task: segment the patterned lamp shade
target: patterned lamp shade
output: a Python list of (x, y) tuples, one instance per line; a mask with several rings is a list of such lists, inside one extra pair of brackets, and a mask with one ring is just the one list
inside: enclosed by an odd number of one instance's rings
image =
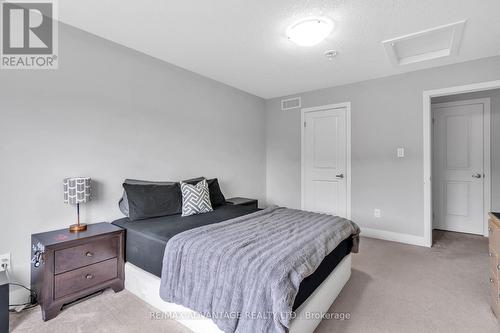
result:
[(74, 178), (67, 178), (63, 180), (64, 192), (64, 202), (69, 204), (74, 205), (87, 202), (91, 200), (91, 177), (76, 177)]

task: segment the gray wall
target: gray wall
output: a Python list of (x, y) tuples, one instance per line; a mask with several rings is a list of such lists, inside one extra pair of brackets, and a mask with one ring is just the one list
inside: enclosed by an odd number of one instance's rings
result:
[(110, 221), (121, 216), (117, 204), (122, 192), (121, 183), (124, 178), (133, 178), (159, 180), (179, 180), (198, 176), (219, 177), (223, 192), (228, 196), (240, 195), (257, 198), (263, 203), (265, 196), (265, 151), (264, 100), (73, 28), (63, 25), (60, 28), (60, 69), (52, 71), (1, 71), (0, 76), (0, 199), (0, 253), (12, 252), (12, 280), (27, 284), (29, 280), (30, 234), (65, 227), (75, 222), (75, 207), (63, 204), (62, 179), (69, 176), (91, 176), (94, 181), (94, 201), (82, 206), (83, 222)]
[[(348, 85), (302, 93), (302, 107), (310, 107), (349, 101), (352, 102), (352, 219), (364, 227), (418, 236), (423, 236), (423, 142), (422, 91), (427, 90), (500, 79), (500, 56), (448, 66), (430, 69)], [(266, 101), (267, 147), (267, 203), (300, 208), (300, 111), (280, 111), (280, 98)], [(401, 160), (396, 157), (396, 147), (405, 147), (407, 157)], [(379, 219), (373, 217), (373, 208), (381, 208), (383, 217)]]
[(491, 163), (492, 177), (491, 181), (492, 191), (492, 211), (500, 211), (500, 89), (495, 89), (495, 90), (480, 92), (454, 95), (452, 96), (445, 96), (432, 99), (432, 103), (439, 103), (457, 101), (480, 98), (490, 98), (491, 108)]

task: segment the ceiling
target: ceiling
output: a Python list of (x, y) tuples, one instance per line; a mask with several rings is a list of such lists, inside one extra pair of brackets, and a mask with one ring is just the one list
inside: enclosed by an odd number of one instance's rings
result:
[[(305, 91), (334, 86), (421, 69), (492, 56), (500, 54), (500, 1), (494, 0), (311, 0), (209, 0), (201, 1), (185, 0), (181, 1), (163, 0), (82, 0), (78, 1), (59, 1), (59, 18), (63, 22), (173, 64), (264, 98), (271, 98)], [(395, 67), (389, 62), (381, 42), (387, 39), (458, 21), (464, 19), (468, 20), (458, 55), (417, 64)], [(300, 47), (287, 40), (285, 33), (287, 27), (299, 19), (315, 15), (331, 17), (336, 23), (335, 31), (321, 44), (308, 48)], [(331, 49), (338, 50), (338, 56), (331, 61), (325, 59), (324, 52)]]

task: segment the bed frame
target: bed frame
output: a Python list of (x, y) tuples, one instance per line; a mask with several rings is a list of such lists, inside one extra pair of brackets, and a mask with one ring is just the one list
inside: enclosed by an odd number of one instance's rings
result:
[[(176, 317), (176, 320), (196, 333), (223, 333), (215, 324), (212, 320), (198, 314), (194, 311), (180, 305), (163, 301), (159, 296), (160, 284), (160, 278), (133, 265), (127, 262), (125, 265), (125, 288), (138, 297), (168, 316), (169, 313), (173, 313), (182, 314), (182, 318)], [(342, 289), (349, 279), (351, 274), (351, 253), (341, 261), (327, 278), (322, 283), (296, 311), (296, 316), (291, 322), (289, 333), (312, 333), (321, 321), (320, 316), (316, 315), (311, 318), (307, 313), (320, 314), (326, 313), (339, 294)]]

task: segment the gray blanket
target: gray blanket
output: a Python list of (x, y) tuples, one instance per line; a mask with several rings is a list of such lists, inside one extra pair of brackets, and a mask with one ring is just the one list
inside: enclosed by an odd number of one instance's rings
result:
[(237, 332), (242, 333), (286, 332), (292, 318), (292, 306), (302, 280), (314, 272), (321, 262), (340, 242), (349, 237), (354, 237), (353, 253), (357, 251), (359, 227), (351, 221), (338, 217), (278, 207), (273, 207), (234, 219), (193, 229), (180, 233), (169, 240), (166, 246), (163, 263), (160, 292), (161, 298), (166, 301), (180, 304), (212, 319), (220, 329), (227, 333)]

